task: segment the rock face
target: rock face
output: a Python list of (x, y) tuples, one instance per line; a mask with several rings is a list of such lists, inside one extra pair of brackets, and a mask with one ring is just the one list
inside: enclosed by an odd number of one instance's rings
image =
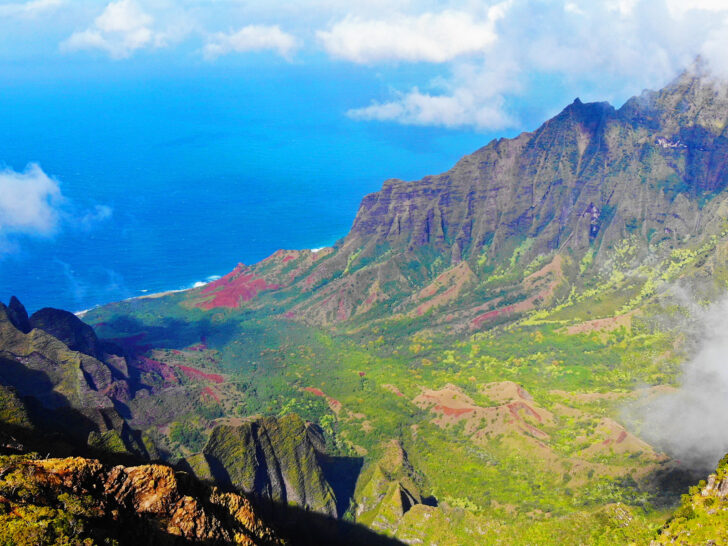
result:
[(356, 511), (357, 521), (362, 523), (372, 528), (392, 534), (396, 531), (402, 517), (416, 505), (422, 505), (424, 501), (417, 481), (417, 477), (404, 449), (399, 441), (393, 440), (386, 446), (383, 456), (366, 470), (358, 480), (356, 498), (358, 499)]
[[(26, 456), (0, 457), (2, 472), (0, 479), (0, 521), (7, 513), (13, 524), (0, 528), (0, 542), (13, 543), (26, 532), (52, 532), (51, 536), (42, 537), (37, 543), (51, 543), (50, 538), (79, 540), (89, 540), (117, 539), (121, 544), (138, 544), (142, 545), (202, 543), (206, 544), (275, 545), (286, 543), (262, 521), (247, 498), (204, 486), (185, 475), (177, 474), (168, 467), (159, 465), (108, 467), (95, 460), (80, 458), (33, 460)], [(47, 510), (45, 526), (36, 525), (30, 507)]]
[(509, 242), (525, 237), (536, 240), (530, 252), (536, 254), (565, 247), (581, 251), (593, 243), (612, 242), (636, 225), (644, 236), (651, 227), (686, 235), (700, 228), (691, 223), (698, 213), (698, 198), (724, 190), (728, 182), (728, 142), (725, 123), (728, 119), (728, 93), (697, 73), (686, 73), (660, 92), (649, 92), (630, 100), (618, 110), (606, 103), (583, 104), (579, 99), (535, 131), (511, 139), (499, 139), (459, 161), (450, 171), (415, 182), (388, 180), (380, 191), (364, 198), (344, 247), (365, 248), (362, 257), (383, 245), (405, 250), (430, 245), (456, 260), (479, 254), (486, 248), (492, 257), (507, 249)]
[(8, 306), (5, 310), (10, 321), (17, 329), (24, 333), (29, 333), (32, 328), (26, 309), (16, 297), (12, 296)]
[(324, 441), (319, 429), (294, 414), (290, 414), (280, 418), (258, 418), (231, 425), (218, 425), (213, 431), (202, 455), (194, 458), (189, 462), (196, 474), (202, 478), (214, 479), (217, 483), (234, 487), (238, 490), (281, 503), (289, 503), (326, 515), (337, 517), (336, 500), (333, 489), (326, 480), (318, 458), (324, 447)]
[[(117, 376), (112, 368), (91, 354), (98, 354), (98, 341), (92, 329), (68, 312), (46, 309), (28, 319), (25, 310), (15, 298), (9, 307), (0, 304), (0, 384), (10, 389), (18, 396), (29, 400), (31, 420), (43, 428), (66, 434), (82, 445), (87, 442), (100, 448), (113, 444), (115, 452), (130, 452), (146, 457), (146, 449), (135, 438), (133, 432), (119, 413), (112, 397), (113, 393), (130, 391), (127, 382)], [(84, 350), (72, 350), (67, 343)]]

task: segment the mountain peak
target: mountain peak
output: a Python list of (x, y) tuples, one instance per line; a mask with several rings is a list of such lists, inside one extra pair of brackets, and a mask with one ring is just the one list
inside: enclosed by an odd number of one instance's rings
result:
[(12, 296), (9, 303), (7, 310), (8, 317), (11, 323), (19, 330), (24, 333), (28, 333), (32, 328), (31, 324), (30, 324), (27, 311), (21, 302), (14, 296)]

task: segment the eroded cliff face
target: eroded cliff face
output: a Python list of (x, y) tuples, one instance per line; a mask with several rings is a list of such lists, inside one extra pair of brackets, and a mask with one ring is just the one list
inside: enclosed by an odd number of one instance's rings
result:
[(215, 427), (202, 454), (189, 459), (189, 463), (196, 475), (278, 503), (287, 503), (333, 517), (339, 516), (334, 491), (326, 479), (319, 459), (325, 450), (324, 439), (318, 427), (304, 421), (296, 414), (289, 414), (277, 419), (265, 417), (254, 418), (231, 424), (222, 424)]
[[(344, 322), (371, 313), (413, 315), (456, 300), (462, 305), (485, 299), (475, 291), (482, 282), (511, 294), (511, 298), (549, 300), (522, 283), (527, 274), (558, 258), (564, 267), (559, 276), (565, 294), (584, 272), (578, 265), (585, 260), (594, 265), (586, 276), (613, 260), (616, 248), (626, 240), (634, 251), (629, 257), (636, 266), (655, 256), (666, 256), (672, 249), (721, 230), (721, 212), (728, 202), (724, 191), (728, 183), (728, 89), (702, 74), (699, 67), (683, 75), (659, 92), (645, 92), (617, 109), (606, 103), (583, 103), (578, 99), (536, 130), (511, 139), (499, 139), (463, 158), (449, 171), (417, 181), (387, 180), (381, 190), (363, 198), (349, 235), (318, 256), (309, 252), (281, 251), (237, 276), (247, 283), (244, 287), (210, 286), (193, 293), (191, 301), (200, 308), (277, 306), (285, 317), (316, 324)], [(415, 295), (464, 262), (473, 275), (469, 287), (423, 306)]]
[(258, 516), (249, 499), (237, 494), (221, 492), (203, 485), (186, 475), (175, 473), (169, 466), (147, 465), (133, 467), (107, 466), (96, 460), (83, 458), (35, 459), (28, 455), (0, 456), (0, 542), (11, 544), (83, 544), (108, 543), (145, 545), (203, 543), (207, 544), (280, 545), (287, 543)]

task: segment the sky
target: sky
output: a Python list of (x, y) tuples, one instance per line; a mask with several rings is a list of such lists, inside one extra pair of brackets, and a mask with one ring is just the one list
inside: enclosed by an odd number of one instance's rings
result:
[[(446, 170), (459, 158), (495, 138), (533, 129), (574, 100), (608, 100), (617, 106), (644, 89), (661, 87), (700, 55), (718, 77), (728, 75), (728, 0), (503, 0), (499, 1), (327, 0), (252, 1), (240, 0), (0, 0), (0, 201), (0, 299), (17, 292), (39, 306), (44, 301), (76, 308), (139, 294), (143, 290), (175, 287), (232, 269), (237, 260), (257, 261), (281, 246), (305, 247), (331, 243), (346, 233), (361, 197), (390, 177), (414, 179)], [(195, 249), (197, 260), (178, 258), (185, 248)]]

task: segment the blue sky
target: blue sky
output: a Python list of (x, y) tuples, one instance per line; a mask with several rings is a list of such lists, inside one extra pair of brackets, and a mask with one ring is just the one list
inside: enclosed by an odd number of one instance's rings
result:
[[(1, 294), (34, 292), (34, 299), (79, 307), (137, 294), (142, 289), (170, 288), (231, 269), (237, 260), (255, 261), (278, 248), (327, 245), (346, 233), (362, 196), (390, 177), (414, 179), (446, 170), (460, 157), (495, 138), (533, 129), (578, 96), (583, 100), (608, 100), (617, 105), (645, 88), (659, 88), (701, 54), (718, 78), (728, 74), (728, 2), (724, 0), (498, 0), (494, 1), (332, 0), (251, 1), (239, 0), (0, 0), (0, 278)], [(199, 203), (214, 207), (220, 225), (186, 226), (204, 219)], [(178, 259), (186, 247), (200, 249), (197, 261)], [(84, 274), (95, 267), (93, 260), (105, 263), (96, 273)], [(158, 202), (167, 201), (166, 216), (159, 212)], [(36, 272), (31, 282), (23, 277), (29, 269)], [(141, 268), (156, 255), (160, 263)], [(229, 234), (214, 244), (215, 233)]]

